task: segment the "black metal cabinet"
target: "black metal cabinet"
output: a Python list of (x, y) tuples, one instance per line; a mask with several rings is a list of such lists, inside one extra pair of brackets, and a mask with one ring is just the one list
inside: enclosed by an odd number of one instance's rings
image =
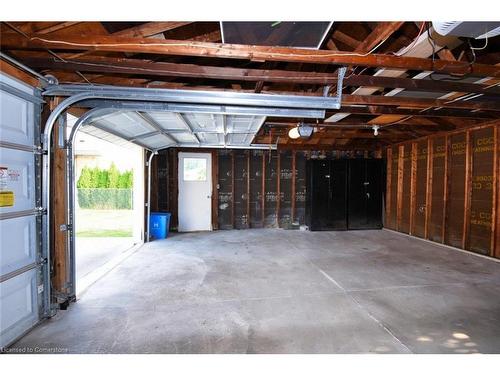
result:
[(327, 230), (336, 229), (338, 230), (347, 229), (347, 224), (345, 218), (345, 214), (347, 207), (346, 194), (347, 172), (345, 160), (322, 160), (318, 161), (309, 162), (307, 170), (307, 175), (308, 187), (307, 185), (308, 198), (306, 206), (306, 220), (311, 230)]
[(382, 227), (382, 206), (383, 184), (383, 167), (382, 160), (378, 159), (355, 159), (349, 161), (349, 183), (348, 210), (347, 217), (349, 229), (374, 229)]
[(321, 160), (309, 161), (307, 167), (307, 189), (306, 222), (311, 230), (337, 230), (382, 228), (383, 163), (380, 159), (345, 159), (343, 160)]

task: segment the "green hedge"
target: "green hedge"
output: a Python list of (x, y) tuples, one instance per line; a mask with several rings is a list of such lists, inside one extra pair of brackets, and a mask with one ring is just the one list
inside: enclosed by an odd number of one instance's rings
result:
[(98, 188), (105, 189), (131, 189), (133, 186), (133, 171), (129, 170), (122, 173), (118, 170), (113, 162), (110, 167), (111, 168), (106, 169), (83, 167), (77, 183), (77, 188), (94, 189)]
[(133, 189), (116, 189), (98, 188), (94, 189), (82, 188), (78, 188), (77, 193), (78, 207), (85, 209), (133, 209)]

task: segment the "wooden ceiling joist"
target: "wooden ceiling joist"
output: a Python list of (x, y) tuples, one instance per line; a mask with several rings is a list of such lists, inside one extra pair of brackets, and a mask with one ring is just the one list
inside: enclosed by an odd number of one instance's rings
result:
[(500, 108), (496, 102), (488, 101), (457, 101), (441, 99), (435, 99), (419, 98), (399, 96), (385, 96), (363, 95), (342, 95), (342, 103), (346, 105), (381, 105), (398, 106), (410, 108), (451, 108), (458, 109), (479, 110), (500, 111)]
[(37, 34), (47, 34), (56, 32), (75, 25), (81, 22), (61, 22), (54, 25), (43, 28), (36, 31)]
[[(93, 59), (62, 61), (53, 59), (27, 58), (22, 59), (29, 67), (56, 70), (138, 75), (197, 78), (224, 80), (258, 81), (328, 85), (338, 83), (336, 74), (326, 73), (304, 72), (268, 69), (250, 69), (226, 67), (219, 67), (189, 64), (156, 62), (132, 59), (102, 58), (97, 57)], [(364, 75), (351, 75), (344, 80), (343, 86), (356, 86), (398, 88), (402, 88), (415, 91), (448, 92), (452, 91), (478, 93), (492, 95), (500, 95), (500, 87), (498, 86), (440, 80), (427, 80)]]
[(379, 22), (373, 31), (356, 47), (355, 52), (363, 52), (370, 51), (388, 38), (402, 26), (405, 22)]
[(383, 67), (396, 69), (432, 71), (451, 74), (472, 74), (478, 76), (500, 77), (500, 67), (482, 64), (469, 64), (468, 62), (437, 60), (422, 58), (396, 56), (384, 54), (367, 54), (318, 50), (309, 50), (293, 48), (223, 44), (174, 40), (164, 40), (107, 36), (69, 36), (58, 40), (42, 35), (35, 34), (28, 39), (19, 35), (11, 34), (2, 38), (1, 45), (3, 49), (38, 49), (96, 51), (143, 53), (153, 54), (242, 59), (254, 61), (280, 61), (322, 64), (353, 65), (371, 67)]
[[(400, 108), (385, 106), (377, 106), (373, 105), (360, 107), (348, 106), (344, 105), (339, 110), (339, 112), (348, 112), (352, 114), (365, 115), (397, 115), (417, 117), (445, 118), (450, 117), (462, 119), (472, 118), (479, 119), (493, 119), (497, 113), (495, 112), (473, 112), (466, 110), (446, 109), (442, 108), (438, 110), (434, 109), (430, 109), (424, 111), (420, 109)], [(329, 112), (328, 115), (331, 115), (335, 113)]]
[(113, 32), (113, 36), (124, 37), (147, 37), (165, 32), (171, 30), (184, 26), (191, 24), (193, 22), (149, 22), (144, 24), (130, 28), (114, 33)]

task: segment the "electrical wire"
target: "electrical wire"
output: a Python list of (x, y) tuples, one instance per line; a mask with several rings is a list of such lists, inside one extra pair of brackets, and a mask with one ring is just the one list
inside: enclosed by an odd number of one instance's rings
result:
[(472, 45), (470, 43), (470, 38), (469, 41), (469, 45), (472, 51), (473, 50), (482, 50), (486, 49), (486, 48), (488, 45), (488, 32), (484, 35), (486, 35), (485, 40), (485, 45), (482, 47), (472, 47)]
[[(471, 46), (470, 39), (468, 39), (468, 43), (472, 53), (473, 59), (468, 64), (470, 72), (461, 75), (457, 78), (451, 77), (452, 76), (442, 79), (435, 79), (434, 76), (435, 72), (430, 73), (429, 78), (434, 81), (461, 81), (467, 79), (472, 72), (472, 66), (476, 60), (476, 56), (474, 51)], [(435, 59), (436, 49), (436, 44), (430, 32), (429, 23), (426, 22), (427, 34), (427, 42), (431, 45), (432, 49), (432, 70), (434, 70)]]
[(423, 21), (421, 26), (420, 27), (418, 34), (411, 45), (404, 51), (400, 53), (393, 53), (394, 55), (399, 56), (403, 56), (411, 50), (413, 49), (416, 44), (418, 40), (422, 34), (425, 24), (426, 26), (426, 21)]
[[(6, 25), (13, 30), (23, 36), (29, 40), (30, 40), (34, 39), (21, 30), (10, 23), (9, 22), (5, 22)], [(60, 61), (64, 62), (68, 62), (66, 60), (51, 50), (46, 48), (45, 50), (50, 54), (55, 57)], [(81, 72), (77, 71), (75, 71), (76, 74), (80, 76), (83, 80), (87, 82), (88, 84), (93, 85), (93, 83), (88, 80)]]

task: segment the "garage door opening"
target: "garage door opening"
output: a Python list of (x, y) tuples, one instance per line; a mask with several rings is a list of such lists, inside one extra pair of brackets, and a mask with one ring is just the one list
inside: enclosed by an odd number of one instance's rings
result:
[[(142, 180), (142, 148), (134, 145), (119, 145), (86, 133), (84, 129), (76, 133), (74, 143), (74, 181), (72, 181), (74, 194), (74, 226), (76, 285), (77, 294), (82, 291), (94, 280), (101, 269), (138, 243), (142, 241), (143, 203), (139, 185)], [(77, 119), (68, 114), (68, 125), (71, 129)]]

